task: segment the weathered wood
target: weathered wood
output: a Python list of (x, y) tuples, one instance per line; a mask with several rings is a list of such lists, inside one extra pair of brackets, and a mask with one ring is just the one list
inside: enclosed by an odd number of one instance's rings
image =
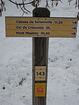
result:
[(0, 18), (2, 15), (2, 10), (0, 8)]
[[(32, 40), (33, 45), (32, 43), (33, 47), (32, 46), (33, 55), (33, 62), (32, 60), (33, 64), (33, 77), (32, 75), (33, 79), (33, 83), (32, 81), (33, 85), (33, 105), (46, 105), (46, 100), (47, 86), (47, 78), (48, 64), (48, 48), (49, 38), (40, 37), (38, 38), (32, 38), (33, 42)], [(39, 67), (43, 66), (46, 66), (46, 76), (45, 81), (35, 81), (35, 66), (39, 66), (37, 67), (41, 66)], [(44, 8), (37, 8), (33, 10), (33, 17), (41, 17), (39, 18), (44, 17), (49, 17), (50, 15), (50, 13), (48, 9)], [(45, 96), (35, 96), (35, 83), (41, 83), (39, 84), (44, 83), (46, 83), (45, 88)]]

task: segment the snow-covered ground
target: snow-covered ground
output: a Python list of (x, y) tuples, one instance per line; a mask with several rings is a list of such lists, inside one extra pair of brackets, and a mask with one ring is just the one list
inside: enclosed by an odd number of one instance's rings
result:
[[(30, 38), (6, 38), (5, 35), (5, 16), (14, 16), (18, 15), (19, 16), (22, 14), (20, 10), (17, 10), (15, 6), (8, 2), (8, 1), (9, 0), (5, 1), (7, 10), (8, 11), (4, 12), (2, 17), (0, 17), (0, 105), (32, 105), (32, 39)], [(50, 38), (49, 47), (49, 55), (48, 59), (49, 63), (48, 72), (48, 81), (47, 90), (48, 88), (47, 95), (47, 105), (79, 105), (79, 28), (78, 26), (77, 34), (76, 38)], [(76, 17), (78, 10), (74, 8), (74, 2), (72, 2), (70, 6), (68, 6), (66, 0), (63, 0), (63, 3), (60, 3), (58, 7), (50, 8), (51, 13), (51, 17), (56, 16)], [(34, 8), (32, 7), (28, 7), (30, 10)], [(32, 14), (28, 14), (27, 16), (32, 16)], [(42, 6), (43, 2), (41, 5)]]

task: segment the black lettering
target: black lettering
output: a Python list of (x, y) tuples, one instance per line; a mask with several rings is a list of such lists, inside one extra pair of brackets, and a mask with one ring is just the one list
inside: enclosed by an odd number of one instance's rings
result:
[(24, 34), (24, 32), (16, 32), (16, 34)]
[(19, 26), (16, 26), (16, 29), (21, 29), (23, 27)]
[(27, 29), (27, 26), (23, 26), (23, 29)]

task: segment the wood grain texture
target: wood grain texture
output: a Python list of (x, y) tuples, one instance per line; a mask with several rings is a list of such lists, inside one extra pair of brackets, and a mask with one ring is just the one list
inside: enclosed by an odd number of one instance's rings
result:
[[(33, 53), (33, 73), (32, 71), (33, 75), (32, 78), (33, 76), (33, 83), (32, 81), (33, 85), (33, 105), (46, 105), (46, 101), (47, 87), (47, 78), (48, 64), (48, 50), (49, 38), (41, 37), (37, 38), (32, 38), (32, 43), (33, 41), (32, 45), (33, 45), (32, 49)], [(35, 69), (35, 66), (46, 66), (46, 80), (44, 81), (35, 81), (35, 71), (34, 73)], [(49, 17), (50, 15), (50, 13), (48, 9), (42, 8), (36, 8), (38, 9), (34, 9), (33, 13), (33, 17)], [(39, 84), (44, 83), (46, 84), (45, 91), (45, 96), (41, 97), (42, 96), (35, 96), (35, 83), (41, 83)]]

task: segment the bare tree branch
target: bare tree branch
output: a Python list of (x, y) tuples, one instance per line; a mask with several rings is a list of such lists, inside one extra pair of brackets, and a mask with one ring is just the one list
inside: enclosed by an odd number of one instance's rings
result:
[(6, 3), (2, 0), (0, 0), (0, 16), (2, 16), (2, 12), (5, 11), (6, 11), (5, 4)]
[(34, 2), (32, 1), (27, 3), (26, 4), (24, 0), (21, 1), (23, 2), (19, 3), (15, 1), (15, 2), (11, 0), (8, 0), (15, 5), (16, 5), (17, 8), (21, 7), (19, 8), (23, 11), (23, 15), (24, 13), (27, 14), (31, 12), (27, 9), (26, 8), (25, 6), (29, 4), (32, 4)]
[(27, 5), (32, 3), (33, 1), (26, 3), (23, 4), (23, 1), (22, 3), (18, 3), (11, 0), (8, 0), (11, 2), (16, 5)]
[[(20, 2), (15, 1), (11, 0), (8, 0), (15, 5), (16, 5), (16, 7), (21, 9), (24, 15), (26, 12), (26, 14), (31, 12), (27, 9), (27, 5), (29, 5), (29, 4), (37, 8), (40, 4), (41, 0), (34, 0), (27, 2), (26, 1), (28, 0), (23, 0)], [(47, 9), (50, 5), (49, 1), (51, 2), (52, 8), (54, 6), (58, 6), (59, 2), (63, 3), (61, 2), (64, 0), (47, 0), (45, 1), (46, 3), (46, 7)], [(78, 7), (79, 10), (79, 0), (75, 0), (75, 7)], [(70, 3), (74, 0), (68, 0), (70, 6)]]
[(62, 4), (62, 0), (51, 0), (52, 2), (52, 7), (54, 6), (54, 2), (56, 7), (60, 1)]
[(46, 0), (46, 7), (49, 7), (48, 0)]

